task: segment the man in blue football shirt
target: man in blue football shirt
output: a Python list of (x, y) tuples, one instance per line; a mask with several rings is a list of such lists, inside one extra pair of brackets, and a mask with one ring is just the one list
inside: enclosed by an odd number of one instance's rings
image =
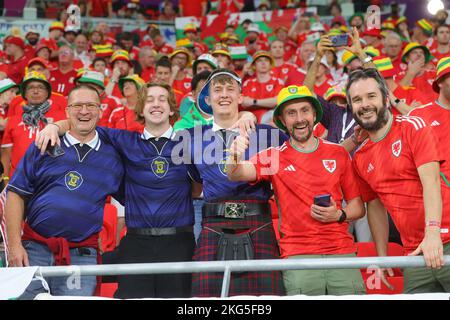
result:
[[(124, 170), (119, 154), (110, 145), (102, 143), (95, 127), (101, 116), (100, 98), (96, 90), (84, 85), (75, 88), (69, 95), (67, 113), (71, 129), (63, 137), (61, 147), (51, 149), (42, 155), (36, 145), (31, 145), (22, 159), (15, 174), (9, 184), (5, 211), (9, 252), (8, 261), (10, 267), (65, 265), (92, 265), (97, 263), (98, 249), (98, 235), (103, 225), (103, 208), (108, 195), (113, 195), (119, 192)], [(46, 279), (52, 295), (93, 295), (97, 280), (92, 276), (81, 276), (78, 282), (66, 277), (55, 277)], [(40, 281), (33, 281), (20, 298), (31, 299), (39, 293), (46, 292)], [(22, 224), (25, 219), (22, 236)]]
[[(273, 194), (269, 183), (265, 182), (254, 185), (243, 182), (232, 182), (227, 179), (226, 163), (231, 143), (239, 134), (239, 129), (232, 129), (238, 120), (238, 106), (242, 102), (241, 79), (233, 72), (223, 69), (218, 69), (211, 74), (199, 95), (197, 105), (204, 113), (213, 115), (213, 123), (178, 132), (176, 139), (183, 141), (184, 148), (189, 150), (183, 150), (184, 160), (195, 164), (202, 180), (205, 203), (203, 207), (203, 226), (194, 256), (194, 260), (199, 261), (255, 259), (272, 259), (279, 258), (279, 252), (272, 224), (270, 207), (267, 201)], [(284, 290), (280, 271), (264, 272), (232, 273), (229, 295), (284, 295)], [(257, 125), (255, 130), (250, 135), (250, 146), (245, 158), (247, 159), (257, 152), (269, 147), (281, 145), (288, 137), (280, 130), (266, 125)], [(214, 273), (194, 273), (192, 295), (196, 297), (220, 296), (223, 275)]]

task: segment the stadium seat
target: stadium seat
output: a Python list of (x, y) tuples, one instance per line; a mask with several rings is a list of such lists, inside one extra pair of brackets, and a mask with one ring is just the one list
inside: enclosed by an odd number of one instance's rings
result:
[[(394, 291), (387, 288), (385, 284), (380, 281), (378, 288), (373, 288), (374, 283), (374, 279), (372, 278), (374, 274), (373, 272), (368, 272), (367, 269), (361, 269), (361, 273), (366, 286), (367, 294), (401, 294), (403, 291), (403, 274), (399, 268), (393, 268), (394, 273), (394, 277), (388, 277), (389, 283), (394, 286)], [(357, 253), (357, 257), (370, 257), (377, 256), (376, 248), (374, 242), (357, 242), (356, 245), (358, 250)], [(402, 246), (396, 243), (388, 243), (388, 256), (404, 256), (404, 251)]]
[(117, 221), (117, 211), (116, 207), (108, 203), (104, 206), (104, 221), (102, 230), (100, 233), (101, 244), (103, 252), (106, 252), (114, 250), (116, 246)]
[(114, 298), (114, 294), (116, 291), (118, 287), (118, 284), (116, 283), (102, 283), (100, 289), (100, 291), (99, 296), (102, 297), (110, 298)]

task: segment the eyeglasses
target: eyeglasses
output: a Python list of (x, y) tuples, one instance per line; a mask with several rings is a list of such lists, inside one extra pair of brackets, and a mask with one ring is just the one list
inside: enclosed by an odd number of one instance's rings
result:
[(94, 111), (101, 106), (99, 105), (101, 104), (91, 103), (73, 103), (75, 104), (71, 104), (67, 106), (73, 109), (73, 110), (78, 111), (82, 110), (83, 106), (85, 106), (88, 111)]
[(30, 90), (38, 90), (40, 91), (47, 90), (47, 87), (43, 85), (37, 85), (33, 86), (27, 86), (26, 90), (28, 91), (28, 90), (32, 91)]

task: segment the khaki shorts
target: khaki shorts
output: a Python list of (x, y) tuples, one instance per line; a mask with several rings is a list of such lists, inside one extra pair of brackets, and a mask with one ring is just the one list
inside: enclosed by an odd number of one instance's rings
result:
[[(446, 292), (450, 292), (450, 266), (445, 267), (440, 269), (440, 270), (428, 268), (403, 268), (404, 280), (404, 293), (410, 294), (417, 293), (425, 293)], [(450, 255), (450, 243), (444, 244), (444, 255)]]
[[(324, 270), (291, 270), (283, 271), (283, 278), (286, 291), (288, 295), (355, 295), (366, 294), (365, 286), (359, 269), (326, 269)], [(339, 255), (301, 255), (291, 256), (287, 259), (302, 259), (325, 258), (336, 258), (355, 257), (357, 254), (341, 254)]]

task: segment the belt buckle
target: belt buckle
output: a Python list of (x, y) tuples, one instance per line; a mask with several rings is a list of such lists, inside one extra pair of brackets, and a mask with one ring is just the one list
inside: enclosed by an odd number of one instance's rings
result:
[(224, 211), (225, 209), (224, 216), (225, 218), (236, 219), (244, 219), (245, 217), (246, 207), (245, 203), (241, 203), (225, 202), (225, 204)]

